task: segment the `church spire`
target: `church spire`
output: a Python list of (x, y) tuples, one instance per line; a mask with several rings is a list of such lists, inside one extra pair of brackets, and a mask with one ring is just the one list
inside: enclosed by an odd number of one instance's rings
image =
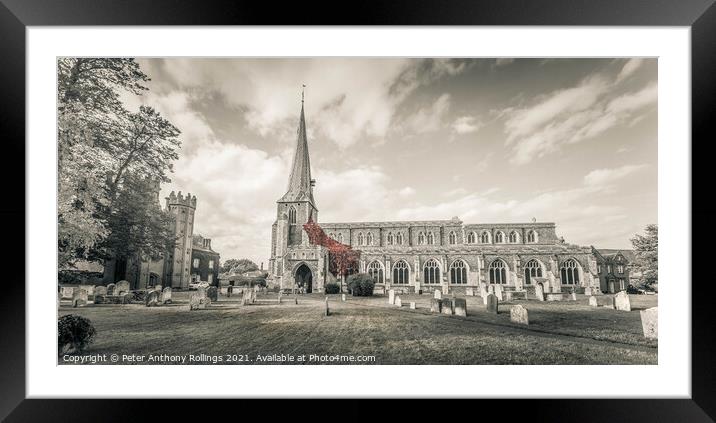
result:
[(314, 182), (311, 177), (310, 162), (307, 139), (304, 109), (304, 94), (302, 90), (301, 110), (300, 115), (299, 125), (297, 133), (297, 143), (287, 190), (286, 194), (279, 200), (283, 202), (292, 201), (309, 201), (315, 208), (315, 203), (313, 197), (312, 187)]

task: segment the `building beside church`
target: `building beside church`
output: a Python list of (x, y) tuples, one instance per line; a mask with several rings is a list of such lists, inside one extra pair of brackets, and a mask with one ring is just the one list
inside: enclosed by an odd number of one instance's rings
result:
[(629, 250), (598, 249), (594, 247), (593, 252), (596, 258), (600, 289), (604, 292), (613, 293), (626, 290), (631, 281), (633, 265), (635, 261), (633, 251)]
[(272, 226), (271, 253), (269, 263), (269, 282), (288, 290), (298, 287), (308, 292), (323, 292), (325, 284), (338, 280), (329, 270), (328, 250), (324, 247), (310, 244), (302, 225), (311, 220), (318, 223), (327, 235), (362, 252), (357, 271), (371, 274), (378, 289), (401, 288), (408, 292), (431, 291), (439, 288), (445, 292), (465, 292), (467, 288), (478, 288), (499, 283), (509, 290), (530, 290), (538, 281), (552, 292), (575, 290), (581, 293), (586, 287), (599, 289), (600, 281), (597, 271), (597, 261), (592, 248), (567, 243), (557, 235), (555, 222), (509, 223), (466, 223), (455, 217), (445, 220), (327, 223), (318, 220), (318, 209), (312, 193), (317, 182), (312, 180), (304, 110), (302, 101), (297, 137), (297, 145), (286, 192), (278, 199), (276, 219)]
[(205, 281), (212, 285), (218, 286), (219, 276), (219, 270), (220, 254), (211, 248), (211, 238), (206, 238), (201, 235), (193, 235), (191, 258), (191, 282)]

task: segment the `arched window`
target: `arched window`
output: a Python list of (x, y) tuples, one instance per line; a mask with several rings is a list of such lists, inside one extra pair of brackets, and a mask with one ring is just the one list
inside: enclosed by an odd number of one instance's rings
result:
[(469, 232), (468, 235), (467, 240), (468, 244), (472, 244), (476, 243), (477, 236), (476, 236), (475, 232)]
[(491, 242), (490, 239), (490, 233), (487, 231), (483, 231), (480, 236), (480, 243), (484, 244), (488, 244)]
[(380, 262), (376, 261), (372, 261), (368, 266), (368, 273), (372, 278), (375, 283), (384, 283), (384, 275), (383, 268)]
[(288, 215), (289, 219), (289, 224), (293, 225), (296, 224), (296, 209), (292, 206), (290, 206)]
[(537, 277), (542, 277), (542, 267), (540, 263), (536, 260), (532, 259), (527, 262), (524, 269), (524, 277), (525, 275), (524, 283), (528, 285), (532, 283), (532, 278)]
[(402, 245), (404, 241), (403, 235), (402, 233), (398, 233), (396, 236), (396, 242), (398, 245)]
[(489, 269), (489, 282), (493, 284), (507, 284), (507, 267), (504, 261), (500, 259), (496, 259), (490, 264)]
[(455, 284), (467, 284), (467, 267), (466, 263), (462, 260), (455, 260), (452, 264), (450, 268), (450, 283)]
[(528, 232), (527, 238), (527, 242), (530, 243), (536, 243), (538, 239), (537, 231), (531, 230)]
[(567, 259), (562, 265), (560, 270), (561, 278), (561, 284), (567, 284), (574, 285), (579, 284), (579, 271), (577, 262), (573, 259)]
[(511, 231), (508, 238), (510, 244), (511, 243), (518, 243), (519, 241), (519, 236), (518, 232), (514, 231)]
[(344, 237), (343, 239), (343, 234), (341, 233), (339, 233), (337, 239), (338, 242), (343, 243)]
[(393, 245), (394, 241), (394, 238), (393, 234), (389, 232), (387, 236), (387, 245)]
[(395, 262), (393, 269), (393, 277), (392, 284), (409, 284), (409, 268), (406, 262), (402, 260)]
[(418, 245), (424, 245), (425, 243), (425, 235), (423, 232), (419, 232), (418, 237)]
[(364, 237), (362, 232), (358, 234), (357, 241), (358, 245), (361, 246), (364, 244)]
[(495, 233), (495, 243), (504, 243), (504, 233), (501, 231), (499, 231)]
[(366, 245), (370, 246), (373, 245), (373, 235), (372, 233), (368, 233), (366, 237)]
[(432, 232), (428, 232), (427, 237), (427, 244), (429, 245), (433, 245), (434, 243), (434, 236)]
[(457, 236), (455, 232), (453, 231), (454, 232), (450, 232), (449, 237), (449, 244), (456, 244), (457, 242)]
[(440, 269), (438, 264), (436, 260), (430, 259), (425, 263), (424, 268), (424, 283), (429, 284), (440, 284)]

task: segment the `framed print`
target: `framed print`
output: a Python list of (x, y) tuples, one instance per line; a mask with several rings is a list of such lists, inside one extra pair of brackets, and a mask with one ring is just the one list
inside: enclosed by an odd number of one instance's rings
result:
[[(346, 16), (310, 15), (317, 5), (280, 11), (241, 3), (199, 7), (190, 3), (134, 5), (99, 2), (84, 8), (72, 2), (3, 3), (4, 133), (9, 141), (8, 163), (26, 163), (24, 172), (7, 166), (7, 177), (25, 174), (26, 191), (14, 182), (6, 196), (8, 223), (24, 219), (25, 243), (23, 286), (16, 271), (8, 273), (3, 322), (7, 335), (3, 409), (9, 420), (101, 418), (111, 406), (114, 420), (132, 418), (136, 399), (148, 415), (165, 412), (152, 406), (153, 399), (222, 398), (461, 398), (489, 406), (499, 399), (525, 402), (512, 416), (549, 415), (549, 420), (680, 419), (712, 421), (714, 414), (713, 328), (708, 291), (698, 277), (708, 249), (691, 242), (706, 240), (708, 208), (693, 207), (692, 194), (711, 180), (693, 159), (708, 158), (707, 124), (713, 107), (715, 10), (711, 2), (667, 3), (647, 7), (639, 2), (499, 4), (472, 2), (375, 5)], [(312, 26), (293, 26), (298, 13), (312, 17)]]

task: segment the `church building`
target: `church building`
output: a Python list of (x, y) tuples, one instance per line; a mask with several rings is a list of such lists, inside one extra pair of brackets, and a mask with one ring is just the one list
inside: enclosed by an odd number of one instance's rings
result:
[(599, 290), (600, 281), (596, 258), (591, 248), (567, 243), (557, 235), (555, 222), (505, 223), (466, 223), (455, 217), (443, 220), (327, 223), (318, 221), (318, 209), (312, 193), (317, 182), (312, 180), (304, 110), (302, 101), (295, 154), (286, 192), (278, 199), (276, 220), (272, 226), (271, 256), (269, 262), (269, 282), (285, 290), (302, 288), (307, 292), (323, 292), (325, 284), (338, 280), (329, 270), (328, 250), (324, 247), (310, 244), (302, 225), (310, 220), (315, 221), (331, 238), (362, 252), (357, 271), (370, 274), (376, 283), (376, 290), (395, 288), (405, 292), (424, 292), (439, 289), (445, 292), (465, 293), (469, 287), (476, 290), (498, 284), (508, 291), (528, 291), (539, 281), (550, 292)]

